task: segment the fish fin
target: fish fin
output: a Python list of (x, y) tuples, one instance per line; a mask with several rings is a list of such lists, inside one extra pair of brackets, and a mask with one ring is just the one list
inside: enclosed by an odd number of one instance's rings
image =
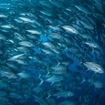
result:
[(51, 96), (48, 92), (48, 96), (45, 98), (47, 99), (51, 97)]
[(49, 70), (45, 77), (48, 77), (49, 73), (50, 74)]
[(95, 52), (95, 51), (92, 47), (92, 51), (91, 54), (94, 54)]
[(44, 81), (42, 81), (44, 80), (40, 78), (41, 82), (40, 81), (39, 85), (42, 85)]
[(50, 84), (53, 85), (55, 83), (53, 82)]
[(85, 82), (85, 78), (83, 76), (83, 82), (82, 80), (81, 84)]

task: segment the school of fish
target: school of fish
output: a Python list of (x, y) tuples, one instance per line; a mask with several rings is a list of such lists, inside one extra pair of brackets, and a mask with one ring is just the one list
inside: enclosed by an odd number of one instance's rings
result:
[(0, 105), (105, 105), (105, 99), (104, 101), (105, 93), (105, 84), (103, 78), (105, 78), (105, 0), (0, 0)]

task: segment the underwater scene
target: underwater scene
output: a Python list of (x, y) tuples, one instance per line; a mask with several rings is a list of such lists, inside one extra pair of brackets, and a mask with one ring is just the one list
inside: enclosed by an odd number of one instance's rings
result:
[(105, 0), (0, 0), (0, 105), (105, 105)]

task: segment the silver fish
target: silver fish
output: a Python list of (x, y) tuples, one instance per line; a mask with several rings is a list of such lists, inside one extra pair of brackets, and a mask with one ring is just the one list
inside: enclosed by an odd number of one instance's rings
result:
[(86, 63), (82, 63), (89, 69), (87, 70), (91, 70), (95, 72), (96, 73), (104, 73), (104, 71), (102, 67), (98, 64), (94, 62), (84, 62)]

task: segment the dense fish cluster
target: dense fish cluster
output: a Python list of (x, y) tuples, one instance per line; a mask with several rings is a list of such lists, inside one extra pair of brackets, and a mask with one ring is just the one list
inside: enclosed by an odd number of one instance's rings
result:
[(105, 0), (0, 0), (0, 105), (105, 105), (105, 99), (104, 101), (105, 93), (105, 84), (102, 78), (105, 78), (105, 14)]

